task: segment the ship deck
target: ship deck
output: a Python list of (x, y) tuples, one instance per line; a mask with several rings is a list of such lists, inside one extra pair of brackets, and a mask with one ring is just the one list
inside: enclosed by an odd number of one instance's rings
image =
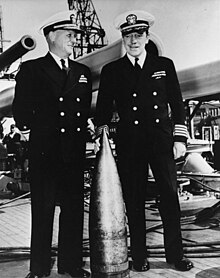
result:
[[(130, 270), (130, 278), (145, 278), (150, 277), (155, 278), (164, 277), (171, 278), (175, 277), (184, 278), (190, 277), (203, 278), (211, 277), (214, 278), (220, 277), (220, 213), (219, 200), (214, 196), (209, 196), (204, 195), (200, 196), (186, 196), (180, 197), (180, 201), (182, 214), (182, 228), (183, 242), (186, 255), (194, 262), (194, 268), (187, 272), (179, 272), (165, 262), (163, 244), (163, 230), (161, 226), (161, 222), (156, 203), (154, 199), (146, 200), (146, 211), (147, 243), (149, 250), (150, 271), (140, 273)], [(1, 254), (0, 265), (0, 278), (24, 278), (28, 272), (29, 268), (30, 226), (31, 217), (30, 210), (30, 199), (27, 194), (22, 198), (13, 196), (7, 192), (1, 191), (0, 198), (0, 247)], [(89, 197), (85, 201), (84, 250), (84, 255), (85, 269), (90, 270), (89, 243), (88, 225), (89, 209)], [(56, 259), (56, 250), (58, 235), (58, 229), (59, 207), (56, 207), (55, 215), (53, 239), (54, 261), (50, 278), (61, 277), (69, 277), (57, 274)]]

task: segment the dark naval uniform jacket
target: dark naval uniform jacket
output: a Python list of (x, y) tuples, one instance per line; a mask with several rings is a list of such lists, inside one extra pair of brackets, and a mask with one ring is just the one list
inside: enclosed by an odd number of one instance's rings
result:
[(119, 172), (126, 204), (127, 213), (129, 221), (129, 229), (131, 237), (131, 253), (134, 260), (142, 262), (146, 256), (145, 198), (146, 194), (148, 163), (150, 165), (160, 192), (160, 212), (164, 225), (166, 258), (173, 260), (183, 256), (179, 218), (180, 220), (180, 209), (177, 195), (176, 172), (173, 154), (173, 142), (177, 141), (185, 143), (187, 138), (187, 132), (185, 124), (185, 113), (179, 84), (175, 68), (173, 62), (168, 58), (147, 53), (145, 61), (138, 79), (137, 80), (133, 66), (127, 55), (104, 66), (102, 70), (99, 90), (96, 108), (96, 113), (95, 122), (97, 126), (97, 135), (101, 133), (102, 129), (109, 125), (114, 110), (118, 112), (119, 120), (115, 139)]
[(49, 53), (44, 57), (23, 63), (21, 68), (16, 77), (17, 82), (15, 92), (15, 97), (13, 103), (13, 113), (17, 125), (20, 130), (30, 129), (30, 157), (36, 159), (44, 156), (50, 160), (53, 160), (56, 153), (60, 153), (62, 157), (63, 161), (69, 162), (81, 158), (85, 150), (85, 136), (91, 101), (91, 79), (89, 69), (85, 66), (74, 61), (69, 60), (69, 71), (67, 80), (63, 80), (63, 78), (60, 74), (61, 69)]
[(34, 273), (40, 274), (49, 272), (51, 263), (51, 246), (53, 226), (53, 218), (55, 206), (59, 202), (61, 210), (59, 221), (58, 260), (58, 268), (71, 270), (81, 266), (82, 260), (83, 209), (84, 163), (85, 159), (86, 145), (87, 120), (89, 116), (92, 96), (90, 71), (88, 67), (69, 59), (69, 68), (68, 73), (62, 70), (49, 52), (45, 57), (41, 57), (37, 59), (28, 61), (23, 63), (16, 77), (15, 97), (13, 103), (13, 114), (16, 124), (20, 130), (30, 130), (29, 143), (29, 165), (32, 213), (31, 257), (30, 270)]
[[(135, 81), (134, 68), (127, 56), (122, 57), (122, 58), (103, 67), (101, 78), (96, 113), (96, 123), (99, 128), (104, 125), (108, 125), (112, 117), (112, 113), (113, 109), (117, 110), (120, 119), (117, 131), (118, 147), (118, 151), (124, 153), (131, 152), (131, 148), (134, 148), (136, 153), (139, 149), (141, 151), (146, 143), (146, 136), (153, 140), (155, 148), (159, 151), (165, 151), (172, 146), (173, 140), (182, 142), (186, 142), (185, 130), (180, 130), (185, 127), (185, 113), (179, 84), (173, 62), (169, 58), (155, 56), (147, 53), (147, 57), (143, 66), (141, 75), (138, 82)], [(115, 108), (112, 103), (115, 102)]]

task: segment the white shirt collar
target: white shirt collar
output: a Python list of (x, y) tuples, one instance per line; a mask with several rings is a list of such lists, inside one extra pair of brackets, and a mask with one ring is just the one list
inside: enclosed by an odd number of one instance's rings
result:
[[(145, 61), (147, 54), (147, 52), (145, 51), (137, 58), (139, 58), (138, 63), (139, 64), (142, 69), (143, 67), (143, 65)], [(127, 53), (127, 55), (129, 59), (134, 66), (135, 63), (135, 57), (134, 57)]]
[[(61, 69), (62, 69), (61, 61), (60, 60), (62, 59), (55, 54), (49, 51), (49, 52), (54, 59)], [(65, 62), (66, 67), (68, 67), (68, 58), (63, 59)]]

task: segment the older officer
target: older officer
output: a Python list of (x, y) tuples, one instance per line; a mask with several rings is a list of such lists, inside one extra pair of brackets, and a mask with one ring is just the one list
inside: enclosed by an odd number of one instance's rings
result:
[[(175, 265), (176, 269), (183, 271), (191, 269), (194, 264), (183, 256), (180, 222), (180, 210), (177, 192), (177, 185), (175, 163), (174, 159), (183, 156), (186, 150), (187, 130), (185, 123), (184, 107), (176, 72), (172, 61), (168, 58), (155, 56), (146, 52), (145, 47), (149, 40), (148, 28), (154, 23), (154, 17), (149, 13), (142, 11), (128, 11), (118, 16), (115, 21), (116, 27), (121, 31), (123, 43), (127, 52), (125, 56), (104, 66), (102, 70), (96, 110), (97, 135), (101, 134), (102, 128), (107, 128), (112, 116), (114, 101), (120, 119), (118, 125), (116, 142), (119, 171), (126, 205), (130, 235), (133, 264), (133, 268), (138, 271), (148, 271), (149, 263), (147, 259), (145, 221), (145, 193), (148, 163), (150, 164), (160, 192), (160, 204), (159, 208), (163, 223), (166, 258), (167, 262)], [(168, 104), (170, 106), (172, 117), (172, 122), (169, 116)]]
[(30, 146), (29, 151), (32, 218), (31, 250), (30, 271), (27, 277), (46, 277), (50, 275), (51, 259), (51, 247), (54, 211), (57, 199), (60, 205), (58, 248), (58, 273), (62, 274), (67, 273), (72, 277), (86, 277), (90, 274), (82, 269), (82, 261), (83, 207), (84, 163), (86, 142), (87, 120), (89, 115), (91, 100), (91, 81), (90, 70), (85, 66), (69, 59), (73, 51), (77, 33), (81, 31), (76, 24), (76, 15), (74, 10), (57, 14), (48, 19), (41, 29), (49, 46), (49, 52), (43, 57), (23, 63), (19, 72), (16, 77), (15, 97), (13, 103), (13, 114), (17, 125), (21, 130), (30, 129)]

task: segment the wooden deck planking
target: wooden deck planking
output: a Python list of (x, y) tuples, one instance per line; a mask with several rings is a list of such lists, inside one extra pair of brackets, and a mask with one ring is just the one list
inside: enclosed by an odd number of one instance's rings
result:
[[(187, 257), (191, 257), (195, 267), (188, 272), (180, 272), (175, 270), (174, 267), (166, 263), (164, 253), (157, 255), (152, 254), (149, 256), (150, 266), (150, 270), (143, 273), (132, 271), (130, 273), (130, 278), (186, 278), (220, 278), (220, 257), (214, 257), (217, 253), (218, 256), (220, 252), (214, 252), (216, 247), (220, 247), (220, 229), (219, 224), (220, 220), (220, 212), (219, 210), (203, 221), (197, 223), (182, 225), (183, 243), (202, 243), (206, 242), (209, 247), (211, 242), (219, 242), (219, 245), (212, 245), (213, 252), (209, 253), (212, 257), (202, 257), (202, 253), (186, 253)], [(28, 199), (24, 199), (6, 207), (0, 209), (0, 233), (0, 246), (24, 246), (29, 247), (30, 231), (30, 203)], [(0, 278), (23, 278), (27, 274), (30, 260), (16, 261), (10, 262), (0, 262)], [(210, 207), (218, 201), (210, 199), (201, 203), (200, 207), (198, 201), (189, 203), (187, 208), (187, 203), (181, 204), (183, 211), (183, 215), (191, 215), (206, 207)], [(155, 251), (151, 247), (154, 245), (163, 245), (163, 229), (161, 228), (154, 231), (147, 232), (146, 236), (146, 240), (149, 250)], [(146, 219), (147, 229), (157, 224), (161, 223), (159, 214), (157, 209), (148, 208), (150, 205), (147, 201), (146, 208)], [(88, 252), (89, 242), (88, 224), (89, 216), (88, 212), (85, 212), (84, 233), (84, 246)], [(58, 221), (59, 209), (57, 206), (55, 213), (54, 226), (53, 245), (57, 246), (58, 228)], [(57, 274), (56, 264), (55, 263), (50, 278), (66, 277)], [(89, 263), (90, 259), (88, 253), (85, 253), (86, 268), (89, 270)], [(87, 206), (86, 211), (89, 211)], [(27, 239), (23, 240), (25, 236)]]

